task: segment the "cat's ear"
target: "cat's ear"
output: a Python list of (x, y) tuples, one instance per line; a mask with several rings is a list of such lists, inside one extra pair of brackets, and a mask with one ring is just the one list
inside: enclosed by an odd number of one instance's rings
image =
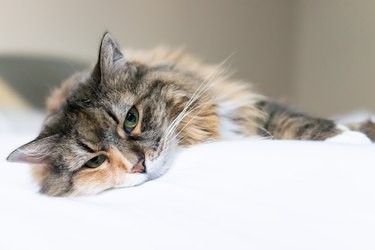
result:
[(121, 69), (126, 70), (128, 66), (126, 62), (125, 58), (116, 42), (107, 31), (103, 36), (100, 47), (99, 51), (98, 60), (96, 65), (94, 69), (94, 76), (99, 80), (105, 79), (112, 72), (117, 71), (117, 69)]
[(50, 137), (46, 137), (41, 139), (36, 139), (18, 148), (11, 153), (7, 158), (8, 161), (13, 162), (20, 162), (25, 163), (38, 164), (47, 163), (50, 157), (52, 149), (56, 146), (56, 139), (55, 135)]

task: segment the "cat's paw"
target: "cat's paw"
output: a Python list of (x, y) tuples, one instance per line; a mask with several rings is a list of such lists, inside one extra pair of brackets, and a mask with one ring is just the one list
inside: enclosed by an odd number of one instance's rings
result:
[(328, 142), (339, 143), (358, 144), (370, 144), (372, 143), (370, 139), (364, 134), (360, 132), (354, 131), (351, 130), (344, 126), (339, 126), (339, 129), (343, 132), (335, 136), (329, 138), (324, 141)]

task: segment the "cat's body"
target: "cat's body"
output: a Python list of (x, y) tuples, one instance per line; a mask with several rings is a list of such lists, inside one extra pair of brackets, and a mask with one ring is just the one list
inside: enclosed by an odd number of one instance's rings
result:
[[(277, 139), (320, 140), (338, 140), (349, 137), (365, 142), (369, 140), (364, 134), (350, 131), (337, 125), (333, 121), (315, 118), (290, 110), (254, 92), (249, 84), (231, 80), (224, 70), (223, 65), (207, 66), (179, 50), (171, 51), (161, 48), (146, 52), (138, 52), (126, 51), (122, 54), (110, 34), (103, 36), (98, 62), (94, 68), (88, 71), (79, 73), (67, 80), (48, 100), (48, 114), (40, 134), (36, 140), (17, 149), (9, 156), (9, 160), (27, 162), (37, 164), (34, 168), (34, 175), (40, 184), (42, 192), (51, 195), (75, 195), (96, 193), (111, 188), (137, 185), (160, 176), (168, 169), (170, 161), (177, 146), (187, 146), (217, 140), (250, 137)], [(360, 126), (355, 127), (371, 136), (374, 126), (369, 122), (365, 128)]]

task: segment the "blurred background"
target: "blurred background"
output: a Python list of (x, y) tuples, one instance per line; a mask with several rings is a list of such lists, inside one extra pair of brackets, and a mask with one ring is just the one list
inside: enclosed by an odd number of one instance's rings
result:
[(235, 77), (251, 82), (263, 93), (287, 103), (292, 106), (316, 115), (329, 116), (364, 109), (375, 112), (375, 1), (371, 0), (194, 0), (187, 1), (173, 0), (146, 1), (142, 0), (121, 1), (111, 0), (104, 1), (72, 0), (59, 1), (43, 0), (25, 1), (11, 0), (0, 0), (0, 83), (0, 101), (9, 105), (31, 105), (42, 108), (45, 97), (60, 81), (76, 71), (95, 61), (100, 40), (104, 31), (110, 31), (123, 48), (149, 48), (161, 44), (173, 47), (184, 45), (188, 51), (211, 63), (220, 62), (235, 51), (230, 60), (231, 66), (236, 72)]

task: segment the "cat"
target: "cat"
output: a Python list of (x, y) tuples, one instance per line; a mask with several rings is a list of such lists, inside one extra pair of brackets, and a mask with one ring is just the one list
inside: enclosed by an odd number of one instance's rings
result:
[(370, 122), (352, 127), (365, 133), (353, 131), (330, 120), (317, 118), (294, 111), (255, 92), (249, 83), (231, 80), (224, 67), (224, 62), (215, 66), (206, 65), (181, 50), (170, 51), (161, 47), (147, 52), (139, 51), (129, 51), (122, 53), (118, 45), (109, 33), (105, 33), (101, 41), (97, 63), (93, 68), (76, 74), (64, 82), (47, 100), (47, 115), (37, 138), (12, 152), (7, 159), (14, 162), (23, 162), (33, 164), (33, 176), (40, 185), (41, 193), (52, 196), (62, 196), (95, 194), (111, 188), (136, 186), (163, 175), (169, 168), (176, 148), (213, 141), (257, 136), (261, 138), (301, 140), (356, 140), (360, 142), (369, 142), (369, 136), (374, 141), (374, 124)]

